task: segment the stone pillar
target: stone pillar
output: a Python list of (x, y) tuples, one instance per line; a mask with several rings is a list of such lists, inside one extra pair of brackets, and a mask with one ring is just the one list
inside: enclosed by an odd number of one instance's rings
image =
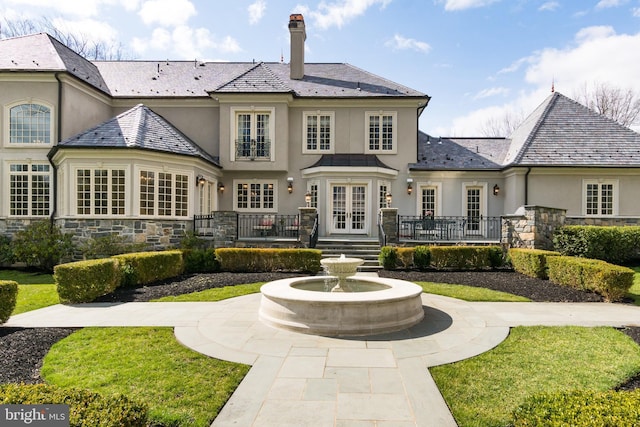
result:
[(308, 248), (310, 244), (311, 235), (313, 231), (314, 225), (318, 216), (317, 213), (317, 208), (313, 207), (299, 207), (299, 239), (302, 246)]
[(226, 247), (234, 247), (238, 237), (238, 214), (234, 211), (215, 211), (211, 213), (212, 217), (210, 227), (212, 228), (213, 238), (213, 248)]
[(502, 244), (507, 247), (518, 247), (535, 249), (554, 250), (553, 235), (556, 229), (564, 225), (566, 216), (566, 210), (562, 209), (552, 208), (537, 206), (522, 206), (517, 210), (515, 214), (502, 217)]
[(380, 242), (386, 245), (396, 245), (398, 242), (398, 208), (380, 208), (380, 222), (382, 231), (385, 237), (385, 242)]

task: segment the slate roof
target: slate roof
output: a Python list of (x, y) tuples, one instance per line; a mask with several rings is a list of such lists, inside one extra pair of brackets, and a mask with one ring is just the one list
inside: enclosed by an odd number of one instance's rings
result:
[(508, 159), (513, 165), (528, 166), (577, 166), (610, 167), (640, 167), (640, 134), (602, 115), (597, 113), (559, 93), (555, 92), (525, 121), (526, 131), (516, 130), (513, 135)]
[(108, 94), (109, 90), (102, 76), (94, 64), (82, 57), (48, 34), (39, 33), (32, 35), (0, 40), (0, 71), (27, 72), (41, 72), (45, 71), (54, 72), (67, 72), (81, 80)]
[(214, 165), (219, 167), (217, 160), (206, 152), (195, 143), (169, 123), (162, 117), (144, 105), (140, 104), (99, 125), (61, 142), (53, 150), (69, 148), (89, 148), (102, 149), (106, 148), (123, 149), (141, 149), (193, 157), (198, 157)]
[(515, 166), (565, 167), (640, 167), (640, 134), (598, 113), (555, 91), (528, 116), (509, 138), (456, 138), (434, 137), (420, 132), (418, 139), (418, 162), (408, 166), (413, 170), (500, 170)]
[(509, 140), (502, 138), (476, 138), (434, 137), (420, 131), (418, 137), (418, 162), (408, 166), (413, 170), (500, 170), (502, 166), (509, 144)]
[(335, 63), (319, 64), (305, 63), (305, 76), (300, 80), (292, 80), (289, 76), (290, 69), (289, 64), (274, 62), (245, 62), (159, 61), (88, 61), (77, 54), (49, 35), (41, 33), (33, 35), (0, 40), (0, 71), (38, 71), (67, 72), (114, 98), (207, 97), (212, 93), (290, 93), (297, 97), (350, 98), (377, 97), (406, 97), (429, 98), (425, 94), (370, 73), (348, 64)]
[(372, 167), (396, 170), (396, 169), (390, 167), (383, 163), (376, 155), (370, 154), (323, 154), (319, 160), (312, 165), (303, 169), (308, 169), (318, 167)]

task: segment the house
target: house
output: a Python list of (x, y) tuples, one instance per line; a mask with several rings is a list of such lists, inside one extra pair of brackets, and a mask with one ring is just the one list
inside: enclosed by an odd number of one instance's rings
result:
[[(225, 63), (190, 61), (87, 61), (45, 33), (0, 41), (0, 110), (2, 127), (0, 149), (0, 233), (10, 235), (35, 220), (48, 218), (79, 239), (117, 233), (158, 248), (176, 244), (188, 229), (204, 230), (228, 220), (235, 238), (264, 239), (295, 237), (302, 220), (299, 209), (307, 204), (317, 209), (317, 233), (321, 236), (377, 236), (380, 210), (391, 205), (408, 228), (403, 238), (453, 240), (462, 232), (483, 240), (500, 240), (497, 224), (483, 221), (514, 212), (522, 205), (540, 205), (566, 209), (567, 217), (634, 220), (640, 215), (640, 202), (635, 194), (640, 183), (640, 135), (596, 114), (555, 92), (508, 138), (440, 138), (418, 131), (418, 120), (431, 99), (425, 94), (344, 63), (304, 63), (305, 23), (301, 14), (290, 15), (291, 57), (290, 64), (265, 62)], [(425, 217), (434, 218), (433, 223), (417, 223)]]

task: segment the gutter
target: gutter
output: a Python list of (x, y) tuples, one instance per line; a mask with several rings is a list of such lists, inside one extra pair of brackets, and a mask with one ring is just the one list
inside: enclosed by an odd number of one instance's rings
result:
[(525, 195), (524, 200), (524, 204), (525, 206), (528, 205), (528, 193), (529, 183), (528, 179), (532, 168), (530, 167), (529, 166), (525, 175), (525, 183), (524, 193)]

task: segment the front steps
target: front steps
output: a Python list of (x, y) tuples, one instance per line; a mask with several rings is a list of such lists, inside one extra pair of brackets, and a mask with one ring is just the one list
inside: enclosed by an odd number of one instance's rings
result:
[(357, 271), (364, 272), (375, 272), (382, 268), (379, 264), (378, 258), (380, 253), (380, 248), (379, 241), (376, 239), (357, 237), (344, 237), (338, 238), (328, 237), (318, 238), (316, 249), (322, 250), (322, 258), (335, 257), (340, 257), (343, 253), (345, 257), (354, 258), (360, 258), (365, 260), (364, 264), (359, 267)]

